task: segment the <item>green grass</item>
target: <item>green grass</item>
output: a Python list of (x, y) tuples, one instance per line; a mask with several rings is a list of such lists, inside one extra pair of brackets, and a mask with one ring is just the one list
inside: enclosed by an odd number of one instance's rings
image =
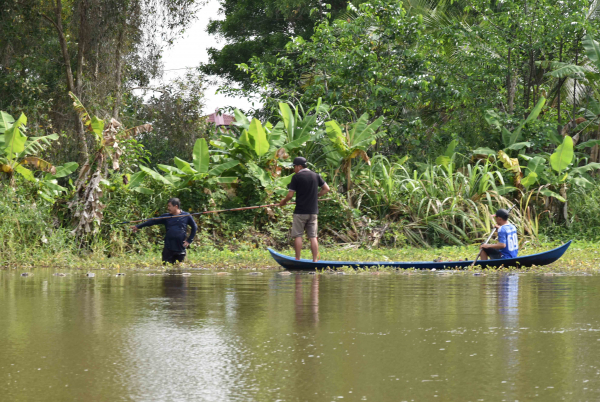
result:
[[(129, 253), (109, 258), (100, 252), (81, 255), (66, 253), (37, 253), (36, 257), (27, 262), (23, 260), (2, 264), (1, 268), (61, 268), (90, 270), (97, 269), (109, 269), (118, 270), (150, 268), (155, 269), (162, 269), (160, 251), (157, 249), (149, 252), (137, 254)], [(478, 251), (476, 246), (459, 246), (428, 249), (409, 247), (395, 249), (385, 248), (371, 249), (338, 247), (321, 247), (321, 259), (337, 261), (431, 261), (441, 256), (443, 260), (473, 259)], [(189, 252), (188, 257), (181, 268), (202, 268), (220, 270), (281, 269), (272, 259), (266, 248), (257, 248), (252, 245), (241, 244), (220, 249), (213, 247), (195, 247)], [(600, 272), (600, 256), (597, 243), (585, 242), (574, 243), (564, 256), (557, 262), (548, 266), (519, 269), (518, 272), (545, 272), (550, 273), (567, 272), (571, 273), (582, 272)], [(520, 255), (532, 254), (555, 248), (558, 243), (546, 243), (540, 246), (525, 246), (520, 251)], [(389, 269), (377, 269), (359, 270), (345, 269), (348, 273), (381, 272), (392, 271)], [(302, 252), (302, 258), (309, 258), (311, 252), (307, 249)], [(284, 254), (293, 255), (293, 249), (281, 250)], [(512, 271), (516, 269), (508, 268), (501, 271)]]

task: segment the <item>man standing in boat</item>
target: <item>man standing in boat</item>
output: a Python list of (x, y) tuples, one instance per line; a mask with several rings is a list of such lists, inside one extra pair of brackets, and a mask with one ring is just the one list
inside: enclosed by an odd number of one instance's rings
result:
[[(164, 240), (164, 247), (162, 253), (162, 258), (163, 264), (173, 264), (176, 262), (183, 262), (186, 255), (186, 248), (192, 243), (198, 227), (190, 214), (180, 210), (180, 200), (177, 198), (170, 198), (167, 204), (168, 213), (162, 215), (156, 219), (151, 219), (136, 226), (130, 228), (135, 232), (142, 228), (159, 224), (165, 225), (166, 232)], [(191, 232), (189, 237), (187, 237), (187, 226), (191, 226)]]
[(496, 259), (501, 259), (516, 258), (518, 253), (518, 245), (517, 230), (515, 226), (508, 222), (509, 211), (505, 209), (499, 209), (493, 217), (495, 217), (498, 236), (498, 243), (494, 244), (483, 244), (479, 247), (482, 249), (481, 256), (481, 260)]
[(318, 262), (318, 241), (317, 237), (318, 227), (318, 197), (325, 195), (330, 189), (319, 174), (307, 169), (307, 160), (303, 157), (296, 157), (293, 162), (294, 170), (295, 173), (288, 187), (289, 191), (287, 195), (280, 203), (280, 207), (285, 206), (293, 197), (296, 193), (296, 204), (293, 216), (292, 231), (291, 235), (294, 239), (295, 255), (296, 260), (300, 260), (302, 244), (302, 237), (305, 231), (309, 239), (313, 262)]

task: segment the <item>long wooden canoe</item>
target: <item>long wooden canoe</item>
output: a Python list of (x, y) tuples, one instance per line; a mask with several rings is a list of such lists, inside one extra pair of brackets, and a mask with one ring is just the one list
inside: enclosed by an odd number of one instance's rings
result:
[[(291, 270), (305, 270), (325, 269), (329, 268), (333, 269), (345, 266), (357, 268), (365, 268), (388, 267), (400, 269), (406, 269), (410, 268), (419, 269), (456, 269), (469, 267), (473, 261), (444, 261), (440, 262), (426, 261), (404, 262), (363, 262), (341, 261), (322, 261), (314, 262), (308, 259), (295, 260), (295, 258), (281, 254), (269, 248), (269, 251), (276, 262), (280, 264), (283, 268)], [(483, 268), (514, 267), (529, 267), (534, 265), (538, 266), (547, 265), (556, 261), (566, 252), (572, 241), (569, 241), (561, 246), (545, 252), (508, 259), (503, 259), (480, 261), (477, 262), (476, 266)]]

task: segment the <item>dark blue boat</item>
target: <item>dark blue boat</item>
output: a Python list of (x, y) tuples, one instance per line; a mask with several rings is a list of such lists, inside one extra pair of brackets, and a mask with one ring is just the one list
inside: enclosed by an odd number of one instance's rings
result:
[[(295, 260), (295, 258), (281, 254), (269, 248), (269, 251), (274, 259), (278, 263), (284, 268), (290, 270), (296, 270), (335, 269), (345, 266), (357, 268), (368, 268), (387, 267), (401, 269), (406, 269), (410, 268), (419, 269), (456, 269), (469, 267), (473, 261), (450, 261), (434, 262), (430, 261), (410, 262), (362, 262), (340, 261), (319, 261), (315, 263), (308, 259)], [(572, 241), (570, 241), (557, 248), (541, 253), (508, 259), (489, 260), (477, 262), (476, 266), (482, 268), (515, 267), (529, 267), (534, 265), (538, 266), (547, 265), (556, 261), (566, 252)]]

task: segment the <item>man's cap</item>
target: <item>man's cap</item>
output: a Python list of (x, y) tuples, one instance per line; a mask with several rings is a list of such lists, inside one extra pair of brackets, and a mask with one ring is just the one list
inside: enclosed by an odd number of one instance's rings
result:
[(509, 211), (505, 209), (499, 209), (498, 211), (497, 209), (495, 216), (501, 218), (505, 220), (508, 220), (509, 215)]
[(298, 165), (302, 166), (306, 166), (307, 162), (306, 158), (302, 157), (296, 157), (293, 162), (294, 167), (295, 166)]

